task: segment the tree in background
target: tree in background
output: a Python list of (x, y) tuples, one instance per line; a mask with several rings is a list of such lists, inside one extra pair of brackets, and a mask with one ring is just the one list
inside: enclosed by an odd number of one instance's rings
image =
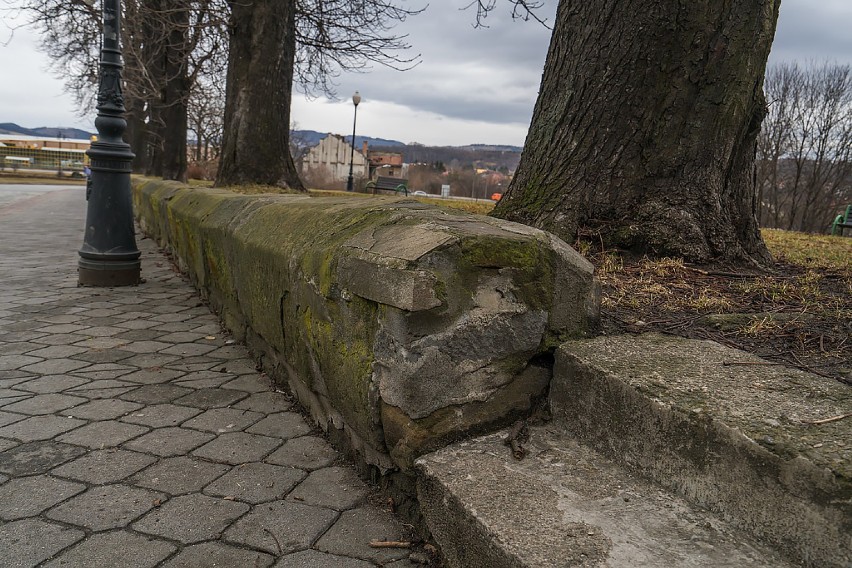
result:
[[(125, 0), (122, 32), (126, 71), (124, 76), (128, 124), (127, 136), (137, 154), (134, 169), (173, 179), (184, 179), (186, 170), (186, 139), (188, 106), (209, 109), (217, 94), (200, 92), (217, 83), (208, 74), (225, 72), (211, 63), (230, 59), (237, 67), (227, 71), (242, 87), (226, 88), (224, 111), (233, 122), (223, 132), (240, 137), (254, 114), (283, 118), (280, 133), (267, 126), (268, 144), (250, 140), (248, 145), (233, 144), (219, 167), (228, 183), (261, 183), (274, 179), (278, 185), (301, 186), (291, 164), (283, 166), (271, 157), (275, 151), (285, 156), (288, 138), (290, 90), (265, 90), (271, 83), (292, 85), (294, 78), (304, 91), (333, 94), (333, 77), (342, 70), (358, 70), (372, 62), (403, 69), (418, 59), (401, 55), (409, 47), (402, 37), (389, 32), (396, 23), (420, 11), (400, 8), (392, 0), (288, 0), (274, 3), (267, 0), (232, 2), (224, 0)], [(63, 77), (85, 111), (90, 111), (97, 84), (100, 14), (95, 0), (23, 0), (20, 8), (30, 15), (30, 23), (42, 32), (42, 47), (52, 59), (55, 71)], [(285, 17), (286, 30), (252, 17), (252, 13)], [(246, 43), (242, 35), (262, 28), (274, 32), (274, 39), (254, 35), (255, 43)], [(278, 56), (288, 69), (270, 66), (251, 65), (253, 59), (274, 64)], [(225, 55), (229, 43), (243, 49), (239, 57)], [(271, 54), (251, 53), (262, 45)], [(251, 101), (268, 103), (250, 110)], [(276, 68), (290, 77), (272, 76)], [(270, 156), (264, 167), (259, 156)], [(243, 63), (252, 68), (249, 72), (240, 67)]]
[(765, 82), (768, 110), (758, 142), (758, 197), (762, 226), (810, 232), (825, 231), (836, 214), (852, 201), (852, 72), (849, 65), (825, 64), (803, 68), (794, 63), (775, 66), (768, 71)]
[(290, 108), (296, 46), (294, 0), (230, 1), (229, 51), (224, 122), (225, 128), (216, 184), (220, 186), (251, 184), (271, 185), (299, 190), (305, 189), (300, 179), (289, 150)]
[(657, 255), (674, 255), (696, 263), (719, 262), (757, 267), (766, 267), (772, 261), (757, 228), (754, 166), (755, 144), (766, 108), (761, 86), (778, 14), (779, 0), (734, 3), (703, 0), (679, 4), (655, 1), (638, 4), (620, 0), (580, 3), (562, 0), (559, 4), (539, 94), (518, 172), (493, 214), (546, 229), (571, 242), (581, 233), (596, 231), (609, 245)]
[(230, 2), (229, 55), (225, 110), (225, 130), (216, 185), (263, 184), (299, 190), (305, 190), (289, 151), (291, 93), (294, 77), (308, 93), (314, 88), (331, 95), (332, 89), (331, 78), (341, 70), (359, 69), (369, 62), (402, 67), (414, 61), (397, 55), (409, 47), (401, 37), (388, 33), (394, 24), (418, 12), (397, 7), (391, 0), (242, 0)]
[[(181, 180), (186, 180), (186, 157), (187, 105), (207, 60), (221, 50), (215, 39), (221, 35), (221, 0), (123, 0), (122, 5), (122, 47), (125, 65), (123, 77), (128, 126), (126, 136), (137, 155), (133, 165), (135, 171)], [(54, 70), (66, 81), (66, 90), (75, 96), (82, 112), (92, 113), (97, 84), (101, 21), (100, 6), (93, 0), (24, 0), (19, 8), (28, 14), (30, 23), (42, 32), (41, 49), (50, 57)]]

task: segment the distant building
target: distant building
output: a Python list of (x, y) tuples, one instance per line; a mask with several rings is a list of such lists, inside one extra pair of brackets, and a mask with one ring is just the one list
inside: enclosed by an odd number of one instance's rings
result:
[(90, 148), (91, 140), (31, 136), (12, 134), (0, 134), (0, 169), (10, 168), (57, 169), (80, 170), (89, 162), (85, 152)]
[(30, 136), (24, 135), (0, 134), (0, 144), (6, 147), (12, 147), (32, 149), (40, 149), (44, 148), (51, 149), (74, 150), (88, 150), (92, 141), (85, 139), (76, 139)]
[(367, 143), (365, 140), (362, 152), (367, 154), (370, 164), (370, 178), (374, 179), (379, 175), (383, 176), (400, 178), (404, 177), (404, 171), (405, 167), (403, 159), (403, 154), (394, 152), (367, 151)]
[(352, 155), (352, 147), (343, 136), (335, 134), (329, 134), (309, 150), (302, 160), (301, 169), (303, 174), (324, 169), (333, 180), (340, 181), (348, 178), (350, 165), (350, 156), (352, 156), (353, 172), (354, 177), (368, 177), (370, 172), (368, 159), (361, 152), (355, 151)]

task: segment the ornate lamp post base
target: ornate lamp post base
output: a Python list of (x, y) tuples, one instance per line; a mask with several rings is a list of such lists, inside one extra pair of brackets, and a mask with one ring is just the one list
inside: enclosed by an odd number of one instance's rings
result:
[(86, 198), (88, 203), (84, 242), (79, 252), (78, 281), (80, 285), (102, 287), (135, 285), (140, 283), (141, 254), (136, 245), (133, 222), (130, 174), (133, 155), (129, 145), (121, 139), (127, 125), (123, 115), (125, 110), (121, 88), (121, 59), (119, 43), (120, 21), (120, 6), (118, 0), (103, 0), (104, 36), (101, 52), (98, 115), (95, 121), (99, 139), (92, 144), (87, 154), (91, 160), (91, 175), (87, 183)]
[(102, 261), (80, 258), (78, 265), (78, 283), (82, 286), (108, 287), (127, 286), (140, 284), (141, 266), (140, 260), (118, 261), (113, 260)]

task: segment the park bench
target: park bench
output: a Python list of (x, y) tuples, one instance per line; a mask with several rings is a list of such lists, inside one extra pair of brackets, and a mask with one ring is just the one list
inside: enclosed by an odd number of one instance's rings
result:
[(852, 205), (847, 205), (845, 213), (836, 217), (832, 225), (831, 234), (832, 235), (842, 236), (845, 228), (852, 229)]
[(378, 176), (376, 180), (367, 183), (366, 188), (375, 194), (377, 190), (400, 192), (407, 196), (408, 194), (407, 179), (397, 178), (385, 176)]

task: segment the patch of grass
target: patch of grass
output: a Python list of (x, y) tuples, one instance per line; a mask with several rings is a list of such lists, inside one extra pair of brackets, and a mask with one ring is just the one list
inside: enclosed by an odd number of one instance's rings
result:
[(448, 199), (415, 197), (416, 201), (445, 208), (459, 210), (478, 215), (486, 215), (494, 209), (495, 203), (487, 200), (475, 201)]
[(761, 233), (770, 251), (778, 261), (786, 262), (807, 268), (828, 268), (847, 271), (852, 271), (852, 238), (839, 236), (819, 235), (773, 229), (763, 229)]
[(191, 187), (213, 187), (214, 182), (211, 180), (189, 179), (187, 184)]

